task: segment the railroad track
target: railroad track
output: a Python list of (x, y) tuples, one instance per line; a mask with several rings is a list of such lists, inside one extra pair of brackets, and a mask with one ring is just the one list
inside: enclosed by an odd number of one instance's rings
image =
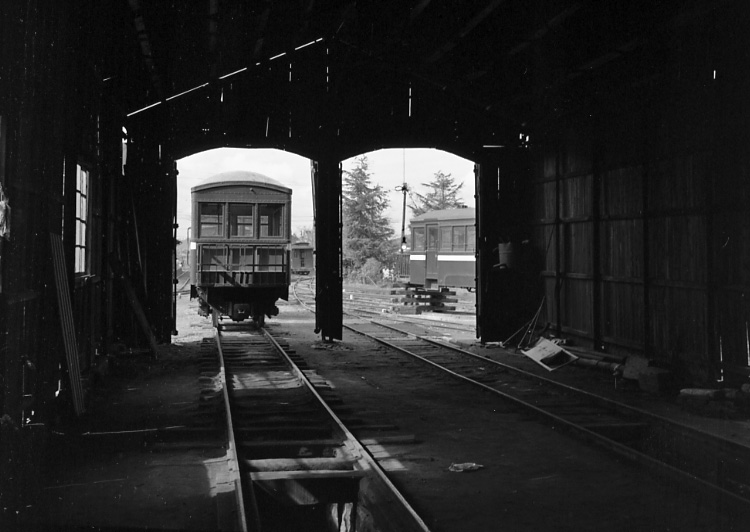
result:
[(235, 510), (227, 511), (225, 530), (383, 530), (427, 531), (427, 527), (396, 489), (362, 443), (358, 441), (324, 401), (323, 394), (330, 402), (332, 393), (329, 385), (313, 371), (280, 339), (266, 329), (230, 324), (217, 327), (215, 339), (205, 339), (202, 345), (203, 400), (220, 404), (226, 419), (230, 482), (234, 484)]
[[(377, 297), (369, 297), (366, 292), (350, 292), (343, 293), (342, 299), (344, 314), (352, 316), (373, 318), (378, 317), (385, 318), (396, 322), (420, 324), (434, 328), (466, 332), (476, 330), (475, 325), (469, 321), (475, 315), (461, 314), (442, 314), (435, 316), (430, 314), (424, 315), (404, 315), (388, 312), (391, 306), (390, 299), (394, 296), (382, 294)], [(292, 284), (292, 293), (299, 303), (309, 310), (314, 311), (315, 303), (314, 278), (301, 279)]]
[(414, 358), (467, 383), (477, 386), (538, 416), (558, 430), (566, 430), (590, 442), (646, 467), (659, 475), (686, 481), (698, 490), (721, 498), (727, 508), (745, 513), (750, 512), (750, 449), (738, 444), (613, 400), (562, 384), (470, 352), (430, 337), (413, 325), (394, 325), (373, 320), (360, 321), (343, 325), (348, 329)]

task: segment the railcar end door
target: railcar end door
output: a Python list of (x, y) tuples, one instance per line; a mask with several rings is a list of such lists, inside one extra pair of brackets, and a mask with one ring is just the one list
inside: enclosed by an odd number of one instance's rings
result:
[(428, 224), (426, 227), (427, 238), (426, 246), (425, 269), (425, 287), (433, 281), (437, 284), (438, 274), (438, 258), (437, 256), (439, 248), (439, 228), (437, 224)]

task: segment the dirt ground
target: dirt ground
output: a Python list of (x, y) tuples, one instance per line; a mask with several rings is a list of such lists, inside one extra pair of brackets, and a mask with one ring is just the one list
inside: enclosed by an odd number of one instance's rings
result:
[[(369, 449), (434, 532), (575, 530), (640, 531), (745, 531), (749, 519), (695, 494), (679, 483), (661, 480), (598, 449), (592, 448), (509, 406), (488, 393), (467, 387), (345, 329), (343, 340), (327, 345), (314, 332), (314, 316), (296, 304), (281, 302), (279, 316), (267, 321), (270, 330), (282, 337), (332, 386), (347, 408), (356, 436), (384, 442)], [(39, 523), (80, 527), (205, 530), (217, 528), (217, 498), (225, 475), (222, 450), (210, 446), (172, 445), (157, 452), (132, 447), (111, 438), (92, 448), (64, 451), (47, 475), (43, 498), (33, 510)], [(158, 360), (114, 362), (102, 388), (96, 393), (85, 421), (87, 430), (102, 432), (178, 426), (197, 416), (198, 375), (197, 360), (202, 339), (211, 335), (210, 320), (197, 315), (197, 304), (186, 297), (178, 299), (178, 333), (171, 346), (162, 346)], [(471, 471), (453, 472), (452, 465), (475, 464)], [(395, 436), (402, 443), (386, 443)]]
[[(280, 334), (286, 332), (290, 345), (333, 386), (345, 403), (374, 425), (398, 427), (388, 431), (354, 431), (360, 437), (414, 435), (416, 443), (378, 446), (376, 455), (406, 496), (434, 531), (562, 530), (744, 530), (744, 520), (689, 492), (685, 486), (656, 479), (646, 472), (617, 460), (611, 454), (588, 446), (510, 407), (484, 391), (471, 389), (345, 329), (343, 341), (325, 346), (313, 335), (311, 317), (293, 305), (285, 305), (270, 326)], [(468, 472), (451, 472), (452, 464), (480, 464), (480, 469)]]

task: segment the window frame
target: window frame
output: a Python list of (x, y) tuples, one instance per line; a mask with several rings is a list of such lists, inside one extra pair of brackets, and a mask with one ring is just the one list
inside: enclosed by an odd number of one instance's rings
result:
[(414, 227), (412, 230), (412, 251), (425, 251), (426, 247), (426, 233), (424, 225), (419, 227)]
[(74, 255), (74, 273), (79, 276), (88, 274), (90, 270), (89, 235), (90, 206), (89, 202), (91, 178), (91, 171), (84, 165), (80, 164), (76, 164), (75, 199), (75, 232)]
[[(226, 236), (226, 221), (225, 210), (226, 202), (206, 201), (208, 202), (199, 202), (198, 226), (199, 232), (198, 238), (221, 238)], [(204, 222), (204, 215), (203, 208), (210, 205), (215, 205), (220, 207), (220, 211), (218, 215), (218, 222), (208, 223)], [(218, 227), (218, 232), (215, 234), (204, 234), (204, 226)]]
[[(280, 239), (284, 238), (285, 232), (285, 225), (286, 205), (283, 203), (268, 202), (264, 203), (257, 203), (257, 210), (258, 228), (257, 239)], [(263, 234), (265, 227), (267, 229), (273, 225), (269, 223), (264, 224), (262, 211), (264, 207), (271, 207), (278, 208), (278, 234), (268, 235), (270, 234)], [(269, 222), (272, 217), (269, 216)]]
[[(229, 226), (228, 231), (228, 237), (231, 239), (251, 239), (255, 238), (256, 220), (256, 212), (260, 209), (256, 209), (257, 203), (239, 202), (227, 202), (227, 221)], [(245, 234), (241, 235), (232, 232), (242, 225), (243, 227), (247, 227), (247, 223), (240, 224), (236, 222), (235, 218), (239, 218), (242, 215), (233, 216), (232, 209), (233, 206), (238, 207), (249, 207), (251, 211), (249, 216), (250, 222), (250, 235)]]

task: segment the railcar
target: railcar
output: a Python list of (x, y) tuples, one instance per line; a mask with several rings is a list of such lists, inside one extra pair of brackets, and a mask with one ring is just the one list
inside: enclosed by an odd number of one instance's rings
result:
[(266, 317), (278, 315), (276, 300), (288, 300), (290, 277), (289, 247), (291, 240), (291, 202), (292, 190), (271, 178), (254, 172), (236, 171), (218, 174), (191, 189), (193, 235), (190, 245), (191, 298), (199, 298), (201, 315), (212, 316), (215, 325), (224, 315), (237, 323), (249, 318), (263, 326)]
[(463, 288), (472, 291), (476, 288), (475, 271), (476, 261), (475, 256), (476, 236), (474, 208), (460, 208), (429, 211), (412, 219), (410, 223), (411, 241), (410, 250), (401, 254), (396, 266), (397, 277), (410, 285), (422, 287), (426, 289), (453, 288)]
[(313, 254), (314, 250), (313, 246), (306, 242), (294, 242), (291, 247), (291, 270), (292, 274), (303, 275), (308, 275), (313, 272)]

